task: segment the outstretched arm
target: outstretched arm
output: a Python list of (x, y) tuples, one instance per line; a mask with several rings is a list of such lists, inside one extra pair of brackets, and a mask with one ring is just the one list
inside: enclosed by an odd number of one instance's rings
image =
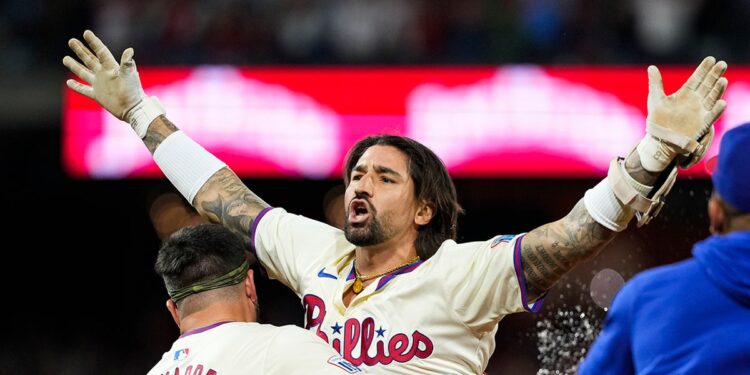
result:
[[(657, 68), (649, 67), (649, 88), (647, 134), (638, 146), (623, 160), (613, 161), (607, 178), (586, 194), (564, 218), (532, 230), (522, 240), (521, 255), (528, 294), (531, 300), (539, 298), (579, 262), (595, 255), (621, 231), (625, 228), (634, 215), (639, 212), (640, 224), (645, 223), (659, 212), (652, 209), (663, 204), (660, 197), (668, 192), (674, 180), (676, 164), (687, 167), (697, 162), (709, 146), (713, 133), (712, 125), (724, 110), (726, 103), (720, 99), (727, 87), (727, 80), (722, 77), (726, 69), (726, 63), (707, 57), (679, 91), (669, 97), (664, 94), (661, 77)], [(653, 187), (660, 180), (661, 186)]]
[[(142, 88), (133, 57), (134, 52), (131, 47), (124, 51), (119, 65), (103, 42), (88, 30), (83, 33), (88, 47), (76, 39), (71, 39), (68, 44), (83, 64), (68, 56), (63, 59), (63, 64), (88, 85), (72, 80), (67, 80), (67, 85), (75, 91), (95, 100), (118, 119), (129, 122), (145, 144), (167, 176), (199, 212), (213, 222), (220, 223), (249, 241), (253, 221), (260, 211), (268, 205), (247, 188), (231, 170), (201, 147), (185, 137), (176, 137), (179, 129), (165, 117), (164, 112), (157, 100), (146, 96)], [(203, 168), (193, 172), (189, 177), (201, 176), (197, 179), (185, 177), (185, 170), (190, 170), (193, 166), (177, 165), (185, 162), (170, 156), (157, 158), (157, 151), (170, 136), (175, 136), (172, 143), (180, 142), (179, 147), (187, 147), (198, 156), (190, 162), (202, 161)]]
[[(553, 286), (562, 276), (573, 268), (576, 264), (597, 254), (619, 233), (609, 229), (595, 220), (589, 213), (582, 198), (567, 215), (560, 220), (543, 225), (529, 232), (522, 240), (521, 254), (527, 290), (531, 300), (536, 299)], [(644, 185), (653, 185), (659, 175), (645, 170), (640, 165), (640, 160), (637, 153), (631, 153), (626, 162), (625, 166), (629, 174)]]
[[(248, 188), (230, 168), (224, 167), (211, 176), (198, 191), (191, 203), (201, 215), (216, 223), (220, 223), (243, 238), (249, 245), (250, 233), (254, 220), (261, 210), (269, 206)], [(163, 141), (170, 135), (179, 129), (164, 116), (158, 116), (150, 125), (143, 140), (149, 151), (153, 154)]]

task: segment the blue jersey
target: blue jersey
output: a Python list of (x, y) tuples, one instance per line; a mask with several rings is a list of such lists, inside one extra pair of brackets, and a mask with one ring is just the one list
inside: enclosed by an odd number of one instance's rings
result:
[(722, 237), (715, 236), (695, 245), (693, 259), (647, 271), (635, 277), (619, 292), (606, 319), (603, 330), (579, 370), (579, 374), (750, 374), (750, 232), (736, 232)]

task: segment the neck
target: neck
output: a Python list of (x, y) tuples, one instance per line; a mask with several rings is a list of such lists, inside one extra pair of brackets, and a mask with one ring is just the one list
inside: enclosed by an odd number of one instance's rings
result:
[(416, 235), (412, 236), (406, 236), (397, 240), (393, 239), (377, 245), (362, 247), (358, 247), (355, 251), (357, 271), (362, 275), (369, 275), (376, 274), (405, 263), (414, 258), (417, 254), (415, 245)]
[(750, 230), (750, 214), (742, 214), (734, 217), (729, 221), (729, 232), (738, 231), (746, 231)]
[(204, 308), (181, 317), (179, 326), (181, 334), (187, 332), (216, 323), (224, 321), (245, 322), (255, 322), (257, 318), (251, 308), (246, 304), (238, 302), (215, 302)]

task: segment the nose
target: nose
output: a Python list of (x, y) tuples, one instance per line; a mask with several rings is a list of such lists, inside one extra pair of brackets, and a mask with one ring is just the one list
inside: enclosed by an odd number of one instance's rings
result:
[(372, 197), (374, 184), (373, 183), (372, 176), (368, 173), (361, 178), (357, 183), (355, 187), (355, 194), (358, 196), (366, 195), (368, 197)]

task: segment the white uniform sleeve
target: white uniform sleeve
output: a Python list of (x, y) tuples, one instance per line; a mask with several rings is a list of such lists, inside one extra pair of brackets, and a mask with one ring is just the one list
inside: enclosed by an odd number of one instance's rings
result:
[(436, 256), (436, 264), (444, 278), (443, 285), (449, 301), (459, 318), (470, 328), (478, 331), (492, 329), (503, 316), (511, 313), (525, 311), (537, 312), (541, 307), (543, 296), (531, 305), (527, 299), (526, 288), (520, 256), (521, 243), (523, 235), (512, 236), (506, 235), (496, 237), (488, 241), (457, 244), (451, 241), (445, 243)]
[(336, 254), (337, 244), (346, 240), (342, 231), (326, 224), (301, 216), (287, 213), (283, 208), (264, 209), (257, 217), (250, 234), (254, 252), (263, 267), (271, 278), (278, 280), (300, 295), (300, 281), (304, 276), (318, 271), (317, 267), (329, 260)]
[(282, 331), (269, 342), (266, 354), (264, 374), (307, 374), (334, 375), (361, 374), (365, 372), (344, 359), (328, 344), (311, 332), (297, 327), (283, 327), (278, 330)]

